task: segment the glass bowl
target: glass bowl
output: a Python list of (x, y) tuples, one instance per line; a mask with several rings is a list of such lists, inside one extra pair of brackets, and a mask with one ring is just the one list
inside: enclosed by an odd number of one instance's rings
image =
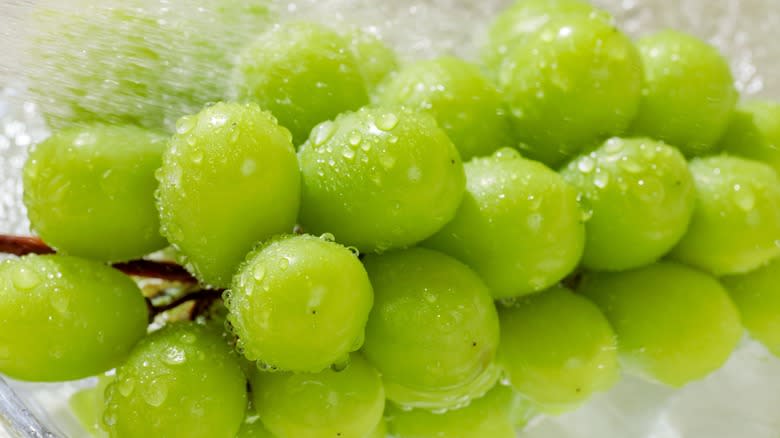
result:
[[(780, 360), (770, 354), (758, 343), (746, 337), (727, 363), (718, 371), (681, 389), (672, 389), (627, 376), (609, 392), (597, 395), (579, 409), (557, 416), (543, 416), (533, 419), (520, 436), (528, 438), (630, 437), (635, 438), (731, 438), (736, 437), (777, 438), (780, 430), (780, 415), (776, 414), (780, 401)], [(616, 15), (622, 29), (633, 37), (663, 28), (674, 28), (695, 34), (717, 46), (729, 59), (742, 99), (757, 97), (780, 99), (780, 2), (774, 0), (592, 0)], [(378, 34), (395, 47), (404, 59), (425, 58), (446, 52), (473, 59), (491, 16), (511, 2), (504, 0), (271, 0), (272, 7), (285, 18), (317, 20), (336, 27), (357, 26)], [(48, 132), (37, 108), (25, 95), (25, 78), (29, 72), (20, 60), (32, 39), (28, 21), (35, 3), (56, 0), (7, 0), (0, 3), (0, 234), (29, 234), (29, 228), (21, 201), (20, 171), (28, 146), (45, 138)], [(0, 378), (0, 437), (82, 437), (88, 435), (69, 411), (68, 399), (75, 391), (95, 384), (96, 379), (54, 384), (25, 383)]]

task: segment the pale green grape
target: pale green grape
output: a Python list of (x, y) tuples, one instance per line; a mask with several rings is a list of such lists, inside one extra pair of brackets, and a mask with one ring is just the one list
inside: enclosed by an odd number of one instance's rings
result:
[(153, 173), (160, 167), (166, 138), (161, 135), (133, 126), (92, 125), (59, 131), (32, 149), (23, 171), (24, 200), (32, 227), (46, 242), (61, 252), (105, 261), (121, 261), (140, 257), (166, 246), (166, 242), (159, 232), (159, 220), (154, 201), (154, 193), (157, 184)]
[(239, 264), (257, 242), (279, 233), (292, 231), (296, 218), (300, 199), (300, 175), (289, 132), (278, 124), (272, 116), (254, 104), (219, 103), (208, 107), (196, 115), (183, 117), (177, 124), (177, 132), (170, 141), (163, 157), (163, 164), (157, 175), (160, 184), (157, 194), (157, 203), (161, 218), (162, 232), (178, 251), (187, 268), (201, 281), (219, 287), (226, 287)]
[(663, 262), (620, 273), (588, 273), (577, 291), (594, 302), (605, 314), (617, 335), (619, 356), (625, 371), (676, 387), (703, 377), (721, 366), (739, 341), (743, 331), (737, 310), (725, 290), (716, 279), (698, 270), (674, 263)]
[(472, 400), (468, 406), (456, 410), (452, 410), (442, 413), (435, 413), (422, 409), (404, 410), (390, 405), (388, 419), (390, 431), (395, 438), (512, 438), (517, 437), (512, 419), (512, 405), (514, 396), (510, 388), (498, 384), (485, 395), (477, 399)]
[(146, 438), (150, 437), (183, 438), (234, 438), (241, 427), (247, 403), (246, 381), (236, 356), (221, 336), (209, 328), (192, 323), (174, 323), (150, 334), (136, 346), (127, 361), (117, 369), (115, 381), (107, 388), (103, 419), (104, 425), (112, 438)]
[(374, 304), (367, 324), (363, 352), (382, 374), (388, 399), (405, 406), (437, 409), (461, 406), (472, 398), (480, 396), (492, 386), (498, 376), (493, 361), (498, 342), (498, 321), (496, 311), (487, 287), (473, 271), (456, 260), (438, 252), (420, 248), (415, 248), (378, 255), (370, 255), (363, 259), (376, 294)]
[(745, 274), (729, 276), (720, 279), (729, 292), (732, 299), (740, 312), (742, 322), (753, 337), (761, 342), (775, 355), (780, 356), (780, 286), (780, 258), (775, 258), (771, 263)]
[(506, 56), (516, 47), (524, 44), (526, 39), (552, 19), (564, 15), (577, 15), (601, 19), (609, 24), (614, 20), (608, 12), (596, 8), (586, 1), (582, 0), (517, 0), (513, 5), (501, 12), (491, 24), (487, 34), (487, 42), (482, 51), (482, 60), (487, 67), (492, 70), (497, 70)]
[(386, 76), (398, 68), (398, 59), (394, 50), (385, 44), (380, 38), (373, 34), (359, 29), (355, 29), (347, 33), (346, 37), (349, 41), (349, 45), (352, 52), (356, 59), (358, 68), (361, 73), (366, 86), (369, 91), (374, 89)]
[(387, 425), (383, 416), (379, 422), (374, 428), (373, 432), (364, 438), (386, 438), (387, 434)]
[(381, 86), (376, 99), (377, 103), (387, 105), (402, 105), (415, 110), (426, 111), (433, 115), (438, 123), (455, 145), (464, 161), (476, 156), (488, 155), (500, 147), (513, 145), (511, 129), (506, 115), (501, 96), (493, 84), (482, 74), (477, 66), (457, 58), (447, 56), (432, 60), (420, 61), (405, 66)]
[(649, 264), (659, 259), (677, 243), (686, 231), (694, 209), (696, 193), (693, 180), (684, 156), (673, 147), (652, 140), (640, 138), (630, 139), (613, 138), (591, 153), (582, 155), (568, 164), (561, 173), (564, 179), (580, 191), (580, 200), (589, 218), (586, 223), (586, 243), (582, 262), (585, 267), (596, 270), (625, 270)]
[(587, 147), (593, 146), (608, 137), (624, 132), (635, 115), (639, 104), (641, 83), (641, 62), (636, 49), (628, 38), (603, 19), (578, 15), (568, 15), (553, 19), (529, 36), (525, 44), (519, 45), (508, 54), (499, 71), (498, 81), (506, 100), (517, 139), (521, 142), (521, 152), (527, 157), (555, 166)]
[(584, 227), (581, 221), (582, 213), (577, 205), (576, 193), (558, 174), (539, 163), (522, 158), (517, 151), (508, 148), (499, 150), (492, 157), (475, 159), (464, 165), (467, 177), (467, 191), (454, 219), (423, 244), (457, 258), (477, 271), (490, 288), (493, 298), (503, 298), (522, 295), (545, 289), (558, 282), (578, 265), (585, 239)]
[(365, 270), (355, 254), (339, 244), (315, 236), (300, 235), (277, 239), (251, 253), (234, 278), (230, 291), (226, 293), (226, 305), (229, 311), (228, 319), (239, 339), (239, 346), (248, 359), (257, 361), (261, 366), (284, 370), (316, 372), (346, 358), (349, 352), (357, 350), (362, 344), (364, 328), (373, 300), (372, 288)]
[(280, 123), (291, 131), (294, 143), (298, 145), (305, 141), (310, 131), (316, 124), (334, 117), (344, 111), (355, 110), (368, 103), (368, 96), (361, 69), (346, 39), (326, 27), (315, 23), (302, 22), (277, 25), (260, 36), (241, 53), (234, 74), (235, 93), (238, 98), (254, 101), (277, 117)]
[(302, 176), (302, 193), (300, 221), (308, 232), (333, 234), (339, 242), (357, 247), (362, 252), (380, 251), (412, 245), (428, 237), (452, 219), (463, 196), (465, 183), (463, 167), (456, 148), (430, 115), (398, 109), (365, 108), (356, 112), (342, 114), (336, 120), (322, 123), (313, 130), (310, 138), (298, 151)]
[(644, 75), (640, 108), (630, 130), (632, 135), (646, 136), (666, 142), (677, 147), (687, 156), (701, 155), (713, 147), (726, 128), (738, 97), (728, 63), (715, 48), (693, 36), (681, 32), (666, 30), (642, 38), (636, 43), (641, 56)]
[(729, 125), (719, 144), (720, 150), (727, 153), (764, 162), (772, 167), (776, 172), (780, 172), (780, 102), (772, 101), (754, 101), (741, 105), (733, 114)]
[(780, 181), (774, 170), (765, 164), (750, 160), (726, 156), (715, 156), (692, 160), (689, 166), (694, 178), (697, 194), (697, 199), (692, 220), (686, 233), (670, 255), (674, 259), (718, 275), (742, 273), (758, 268), (780, 254)]
[(84, 429), (89, 433), (92, 438), (103, 438), (109, 435), (102, 429), (102, 415), (106, 388), (113, 378), (103, 375), (98, 377), (98, 382), (96, 386), (80, 390), (72, 395), (68, 401), (68, 405), (71, 411)]
[(28, 255), (23, 258), (0, 261), (0, 328), (0, 372), (17, 379), (35, 381), (63, 381), (88, 377), (115, 367), (126, 357), (135, 343), (145, 334), (148, 319), (146, 305), (140, 290), (131, 279), (118, 271), (99, 263), (70, 256), (54, 255)]
[(34, 41), (26, 59), (30, 89), (50, 123), (57, 127), (79, 122), (131, 123), (153, 128), (170, 128), (179, 116), (197, 111), (204, 103), (224, 98), (234, 55), (245, 42), (246, 36), (266, 27), (272, 18), (264, 0), (222, 0), (195, 5), (189, 0), (108, 0), (97, 2), (89, 0), (36, 2), (30, 25), (30, 34)]
[(516, 300), (508, 307), (499, 307), (501, 338), (498, 351), (498, 362), (504, 369), (514, 389), (532, 400), (546, 410), (568, 409), (587, 399), (595, 392), (609, 389), (619, 379), (619, 369), (615, 336), (606, 318), (596, 306), (584, 298), (560, 286), (556, 286), (546, 291)]
[(257, 412), (266, 427), (278, 438), (364, 438), (373, 432), (382, 417), (385, 402), (383, 386), (379, 374), (360, 354), (352, 354), (346, 368), (340, 371), (327, 369), (318, 373), (258, 372), (252, 380), (253, 398)]
[(258, 417), (256, 416), (251, 419), (247, 419), (242, 423), (241, 428), (235, 438), (277, 438), (269, 432)]

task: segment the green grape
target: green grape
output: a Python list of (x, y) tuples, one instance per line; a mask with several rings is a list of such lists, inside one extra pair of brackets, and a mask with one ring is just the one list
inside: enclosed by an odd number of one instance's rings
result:
[(242, 423), (241, 428), (235, 438), (277, 438), (269, 432), (257, 416), (250, 419), (247, 419)]
[(542, 290), (558, 282), (578, 265), (585, 239), (584, 227), (581, 221), (582, 214), (577, 204), (576, 193), (558, 174), (539, 163), (522, 158), (516, 150), (505, 148), (486, 158), (477, 158), (464, 165), (467, 177), (467, 191), (454, 219), (423, 244), (459, 259), (474, 269), (488, 285), (494, 298), (504, 298), (522, 295)]
[(109, 435), (101, 428), (101, 420), (104, 403), (104, 391), (113, 378), (103, 375), (98, 377), (98, 381), (96, 386), (80, 390), (72, 395), (67, 403), (71, 411), (79, 422), (82, 427), (87, 431), (92, 438), (103, 438)]
[(583, 16), (600, 19), (607, 23), (612, 23), (614, 19), (610, 14), (593, 6), (586, 1), (580, 0), (518, 0), (512, 6), (501, 12), (491, 24), (487, 34), (487, 42), (482, 51), (482, 61), (490, 70), (498, 70), (505, 57), (516, 47), (522, 45), (529, 37), (552, 19), (560, 16), (571, 15)]
[(23, 174), (24, 200), (32, 227), (47, 243), (64, 253), (107, 261), (119, 261), (137, 258), (166, 246), (166, 242), (159, 232), (159, 220), (153, 197), (157, 184), (153, 173), (160, 167), (166, 137), (137, 127), (93, 125), (86, 127), (70, 128), (58, 132), (33, 148), (25, 165)]
[(348, 32), (346, 36), (349, 42), (349, 46), (357, 62), (358, 68), (369, 91), (374, 89), (386, 76), (398, 68), (398, 59), (394, 50), (387, 45), (377, 36), (371, 33), (358, 29)]
[(780, 180), (772, 168), (762, 163), (730, 156), (714, 156), (692, 160), (689, 166), (697, 189), (697, 199), (692, 219), (685, 235), (671, 253), (671, 258), (718, 275), (734, 274), (748, 272), (765, 264), (780, 254)]
[(253, 399), (258, 414), (267, 428), (278, 438), (364, 438), (374, 431), (381, 419), (385, 402), (382, 380), (376, 370), (359, 354), (352, 354), (346, 368), (340, 371), (327, 369), (318, 373), (258, 372), (252, 380)]
[(591, 153), (582, 155), (568, 164), (561, 172), (564, 179), (580, 191), (580, 200), (589, 218), (585, 225), (586, 243), (582, 262), (585, 267), (595, 270), (625, 270), (645, 265), (656, 261), (673, 248), (686, 231), (694, 209), (696, 194), (693, 179), (683, 155), (673, 147), (652, 140), (641, 138), (627, 139), (613, 138)]
[(771, 263), (745, 274), (722, 277), (721, 281), (729, 292), (741, 315), (742, 322), (753, 337), (763, 343), (773, 354), (780, 356), (780, 287), (780, 258), (775, 258)]
[(236, 274), (230, 291), (226, 293), (226, 305), (229, 310), (228, 320), (239, 339), (239, 345), (246, 357), (267, 368), (296, 371), (316, 372), (345, 359), (349, 352), (359, 349), (363, 341), (363, 332), (373, 300), (372, 288), (365, 270), (355, 254), (339, 244), (315, 236), (299, 235), (276, 239), (252, 252)]
[(371, 252), (412, 245), (432, 235), (453, 218), (464, 193), (465, 177), (462, 164), (455, 147), (430, 115), (400, 109), (364, 108), (356, 112), (342, 114), (336, 120), (322, 123), (313, 130), (310, 138), (298, 152), (302, 177), (300, 222), (309, 233), (333, 233), (339, 242), (357, 247), (361, 252)]
[(735, 112), (727, 129), (720, 141), (719, 147), (723, 152), (763, 162), (773, 167), (776, 172), (780, 173), (780, 102), (768, 101), (753, 101), (740, 106)]
[(56, 255), (29, 255), (24, 257), (0, 262), (0, 327), (0, 372), (16, 379), (34, 381), (63, 381), (88, 377), (115, 367), (126, 357), (136, 342), (145, 334), (148, 316), (145, 301), (139, 289), (131, 279), (118, 271), (99, 263), (70, 256)]
[(278, 124), (272, 116), (254, 104), (219, 103), (205, 109), (196, 115), (183, 117), (177, 124), (177, 130), (163, 156), (163, 164), (157, 175), (160, 184), (157, 195), (163, 233), (179, 252), (188, 269), (200, 280), (218, 287), (226, 287), (239, 264), (258, 241), (293, 229), (300, 201), (300, 175), (289, 132)]
[(368, 256), (363, 260), (375, 291), (374, 303), (366, 328), (363, 352), (382, 374), (388, 399), (403, 406), (436, 409), (456, 408), (485, 393), (495, 382), (499, 371), (493, 363), (499, 335), (497, 314), (488, 289), (479, 277), (470, 269), (456, 260), (438, 252), (421, 248), (414, 248), (385, 254)]
[(513, 394), (511, 388), (501, 385), (496, 385), (486, 394), (480, 398), (472, 400), (468, 406), (456, 410), (452, 410), (442, 413), (435, 413), (422, 409), (403, 410), (390, 405), (388, 421), (390, 430), (393, 436), (397, 438), (500, 438), (515, 438), (516, 434), (511, 410), (513, 399)]
[(393, 75), (381, 86), (376, 99), (377, 103), (387, 105), (402, 105), (415, 110), (426, 111), (434, 116), (438, 124), (446, 133), (455, 145), (464, 161), (476, 156), (488, 155), (500, 147), (513, 145), (511, 129), (506, 116), (501, 96), (495, 86), (484, 77), (477, 66), (457, 58), (447, 56), (432, 60), (420, 61), (404, 66), (397, 74)]
[(81, 122), (129, 123), (157, 129), (165, 127), (170, 129), (179, 116), (197, 111), (204, 103), (221, 99), (226, 93), (234, 52), (244, 43), (246, 36), (266, 26), (272, 18), (266, 6), (267, 1), (222, 0), (200, 4), (196, 7), (188, 0), (106, 0), (98, 2), (87, 0), (61, 1), (37, 1), (30, 22), (32, 43), (26, 69), (32, 93), (40, 103), (49, 122), (56, 127)]
[(666, 30), (641, 38), (637, 43), (642, 62), (644, 74), (640, 107), (630, 131), (634, 135), (645, 136), (664, 141), (677, 147), (688, 157), (703, 154), (712, 148), (726, 128), (738, 97), (728, 63), (715, 48), (693, 36), (670, 30)]
[(298, 145), (305, 141), (310, 131), (316, 124), (332, 118), (344, 111), (355, 110), (368, 103), (368, 96), (362, 70), (352, 52), (346, 39), (323, 25), (308, 23), (287, 23), (276, 26), (262, 35), (241, 52), (233, 77), (236, 97), (257, 102), (263, 108), (270, 111), (278, 118), (280, 123), (291, 131), (294, 143)]
[(619, 369), (615, 336), (606, 318), (596, 306), (584, 298), (560, 286), (556, 286), (546, 291), (516, 300), (509, 307), (499, 307), (501, 338), (498, 350), (498, 362), (504, 369), (515, 390), (532, 400), (545, 410), (562, 410), (575, 406), (588, 398), (595, 392), (608, 389), (619, 379)]
[(521, 142), (521, 151), (526, 156), (553, 166), (610, 136), (621, 134), (628, 127), (638, 108), (641, 88), (641, 60), (630, 39), (602, 19), (586, 16), (570, 15), (553, 19), (528, 37), (527, 41), (510, 52), (500, 68), (498, 80), (505, 97), (517, 139)]
[(103, 423), (112, 438), (160, 437), (173, 438), (234, 438), (239, 430), (244, 419), (247, 402), (246, 381), (236, 356), (222, 337), (207, 327), (187, 322), (170, 324), (148, 336), (137, 345), (126, 362), (117, 369), (115, 381), (107, 388)]
[(372, 433), (364, 438), (386, 438), (388, 434), (387, 431), (387, 425), (385, 419), (381, 418), (379, 422), (375, 427)]
[(590, 273), (584, 277), (578, 291), (591, 300), (603, 311), (617, 335), (619, 357), (625, 371), (656, 381), (677, 387), (703, 377), (721, 366), (739, 341), (743, 331), (737, 310), (725, 290), (716, 279), (698, 270), (674, 263), (661, 262), (633, 270), (616, 273)]

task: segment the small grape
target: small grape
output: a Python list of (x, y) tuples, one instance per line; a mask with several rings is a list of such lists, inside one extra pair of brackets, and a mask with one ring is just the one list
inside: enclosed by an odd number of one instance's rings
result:
[(524, 44), (529, 37), (552, 19), (560, 16), (573, 15), (591, 17), (601, 19), (607, 23), (612, 23), (614, 19), (605, 11), (596, 8), (586, 1), (580, 0), (518, 0), (508, 8), (500, 13), (491, 24), (487, 36), (487, 43), (482, 51), (482, 60), (487, 67), (492, 70), (498, 70), (505, 57), (516, 47)]
[(389, 74), (398, 68), (398, 59), (394, 50), (385, 44), (385, 42), (375, 35), (359, 29), (355, 29), (346, 34), (352, 52), (357, 62), (358, 67), (368, 90), (372, 90)]
[(637, 45), (641, 57), (644, 75), (640, 108), (630, 129), (632, 135), (645, 136), (664, 141), (677, 147), (688, 157), (704, 154), (713, 147), (726, 128), (738, 97), (728, 63), (716, 49), (698, 38), (681, 32), (666, 30), (639, 39)]
[(464, 161), (476, 156), (488, 155), (500, 147), (513, 145), (513, 140), (511, 130), (499, 91), (483, 75), (477, 66), (457, 58), (447, 56), (432, 60), (420, 61), (405, 66), (381, 86), (376, 99), (377, 103), (385, 105), (402, 105), (415, 110), (426, 111), (433, 115), (438, 123), (455, 145)]
[(104, 425), (112, 438), (146, 438), (150, 437), (183, 438), (234, 438), (241, 427), (247, 403), (246, 380), (236, 357), (219, 334), (206, 327), (187, 322), (171, 324), (149, 335), (136, 346), (127, 361), (117, 369), (115, 379), (107, 389), (103, 419)]
[(589, 217), (585, 225), (586, 243), (582, 262), (585, 267), (595, 270), (625, 270), (649, 264), (657, 260), (673, 248), (686, 231), (694, 209), (696, 194), (693, 179), (683, 155), (673, 147), (652, 140), (640, 138), (628, 139), (612, 138), (592, 153), (581, 155), (560, 172), (564, 179), (580, 191), (580, 200)]
[(361, 346), (364, 328), (373, 300), (372, 288), (365, 270), (355, 254), (341, 245), (324, 239), (306, 235), (279, 238), (251, 252), (234, 279), (226, 304), (230, 312), (228, 317), (246, 357), (267, 366), (283, 370), (317, 372), (342, 359)]
[(111, 124), (135, 124), (154, 129), (170, 129), (178, 117), (196, 111), (207, 102), (219, 100), (226, 94), (235, 49), (245, 42), (246, 36), (266, 27), (273, 19), (267, 7), (268, 0), (223, 0), (199, 3), (195, 8), (190, 0), (104, 0), (74, 0), (69, 2), (53, 1), (35, 2), (29, 25), (32, 40), (26, 64), (31, 94), (39, 103), (50, 125), (59, 128), (76, 123), (98, 121)]
[(603, 311), (617, 335), (619, 356), (625, 371), (676, 387), (700, 378), (719, 368), (727, 359), (741, 337), (743, 331), (737, 310), (725, 290), (716, 279), (698, 270), (674, 263), (661, 262), (633, 270), (616, 273), (589, 273), (583, 279), (578, 292), (590, 299)]
[(310, 131), (316, 124), (332, 118), (344, 111), (355, 110), (368, 103), (368, 96), (361, 69), (346, 39), (326, 27), (315, 23), (302, 22), (280, 24), (261, 35), (242, 52), (237, 63), (233, 78), (236, 97), (256, 102), (264, 109), (268, 110), (292, 133), (294, 144), (298, 145), (305, 141)]
[(560, 286), (556, 286), (546, 291), (516, 300), (508, 307), (499, 307), (501, 338), (498, 350), (498, 362), (504, 369), (514, 389), (532, 400), (543, 409), (555, 411), (572, 407), (585, 400), (595, 392), (607, 390), (619, 379), (619, 369), (615, 336), (607, 320), (598, 308), (586, 299)]
[(685, 235), (671, 253), (671, 258), (718, 275), (745, 273), (762, 266), (780, 254), (780, 180), (772, 168), (765, 164), (750, 160), (726, 156), (714, 156), (692, 160), (689, 166), (694, 178), (697, 194), (697, 200), (692, 219)]
[(375, 430), (382, 417), (385, 401), (381, 378), (375, 369), (359, 354), (352, 354), (346, 368), (340, 371), (327, 369), (318, 373), (258, 372), (252, 380), (253, 400), (258, 414), (269, 431), (279, 438), (364, 438)]
[(471, 398), (480, 396), (495, 383), (498, 376), (493, 362), (498, 340), (498, 321), (496, 311), (487, 287), (471, 269), (452, 258), (432, 250), (416, 248), (365, 257), (364, 264), (374, 287), (375, 299), (367, 324), (363, 352), (382, 374), (388, 399), (404, 406), (437, 409), (453, 408), (467, 403)]
[(486, 158), (477, 158), (464, 165), (467, 177), (467, 191), (454, 219), (436, 234), (425, 241), (424, 245), (451, 255), (473, 268), (488, 285), (494, 298), (504, 298), (522, 295), (542, 290), (558, 282), (577, 266), (584, 246), (585, 235), (575, 191), (556, 173), (540, 163), (524, 159), (516, 150), (505, 148)]
[(255, 244), (276, 234), (291, 231), (295, 223), (300, 201), (300, 175), (289, 132), (278, 124), (272, 116), (253, 104), (218, 103), (193, 116), (186, 116), (177, 123), (177, 132), (169, 142), (158, 177), (157, 203), (161, 218), (162, 232), (180, 253), (180, 257), (188, 269), (201, 281), (219, 287), (227, 287), (238, 266)]
[(763, 343), (775, 356), (780, 356), (780, 287), (780, 258), (775, 258), (771, 263), (745, 274), (722, 277), (721, 281), (728, 290), (732, 299), (740, 311), (742, 322), (753, 337)]
[(452, 410), (442, 413), (435, 413), (422, 409), (403, 410), (390, 405), (388, 411), (389, 430), (395, 438), (446, 438), (450, 437), (465, 438), (513, 438), (517, 436), (512, 418), (512, 405), (514, 396), (510, 388), (502, 385), (496, 385), (482, 397), (472, 400), (468, 406), (456, 410)]
[(553, 19), (529, 36), (525, 44), (519, 45), (508, 54), (499, 71), (498, 81), (506, 100), (516, 136), (521, 143), (521, 152), (529, 158), (541, 161), (551, 166), (556, 166), (586, 148), (595, 145), (606, 138), (623, 133), (634, 117), (639, 106), (641, 83), (641, 60), (630, 39), (599, 17), (568, 15)]
[(97, 262), (64, 255), (30, 255), (17, 259), (11, 259), (0, 262), (0, 324), (0, 372), (17, 379), (33, 381), (61, 381), (79, 379), (106, 371), (118, 365), (130, 352), (133, 346), (146, 332), (148, 313), (142, 293), (131, 279), (118, 271)]
[(773, 167), (776, 172), (780, 173), (780, 102), (768, 101), (754, 101), (741, 105), (735, 112), (727, 129), (720, 141), (719, 147), (723, 152), (763, 162)]
[(24, 199), (32, 227), (47, 243), (64, 253), (106, 261), (121, 261), (140, 257), (166, 246), (166, 242), (159, 232), (159, 218), (155, 208), (153, 195), (157, 185), (153, 173), (160, 167), (166, 138), (162, 135), (132, 126), (90, 125), (65, 129), (58, 132), (33, 148), (25, 165), (23, 175)]
[(372, 252), (413, 245), (437, 231), (454, 216), (464, 192), (465, 178), (461, 161), (456, 148), (430, 115), (398, 109), (364, 108), (356, 112), (342, 114), (335, 120), (319, 124), (298, 152), (302, 177), (301, 224), (310, 233), (333, 233), (339, 242), (356, 247), (362, 252)]

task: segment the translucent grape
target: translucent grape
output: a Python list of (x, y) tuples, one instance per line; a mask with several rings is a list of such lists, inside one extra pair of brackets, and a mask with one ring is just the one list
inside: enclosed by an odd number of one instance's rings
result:
[(402, 105), (415, 110), (426, 111), (433, 115), (438, 123), (455, 145), (464, 161), (476, 156), (488, 155), (500, 147), (514, 144), (511, 129), (506, 115), (501, 96), (493, 84), (482, 74), (477, 66), (457, 58), (447, 56), (432, 60), (420, 61), (405, 66), (380, 87), (376, 100), (379, 104), (390, 105)]
[(584, 246), (585, 235), (575, 191), (556, 173), (540, 163), (524, 159), (516, 150), (506, 148), (498, 151), (492, 157), (474, 159), (464, 166), (467, 177), (467, 191), (454, 219), (423, 244), (457, 258), (474, 269), (489, 286), (493, 297), (500, 298), (518, 296), (542, 290), (558, 282), (577, 266)]
[(373, 300), (372, 288), (365, 270), (355, 254), (339, 244), (317, 237), (303, 235), (282, 238), (271, 242), (251, 253), (235, 277), (226, 304), (230, 312), (228, 317), (246, 357), (269, 367), (285, 370), (317, 372), (346, 357), (348, 353), (358, 349), (362, 343), (364, 328)]
[(468, 406), (455, 410), (450, 410), (444, 413), (435, 413), (422, 409), (404, 410), (390, 405), (388, 411), (389, 428), (393, 437), (402, 438), (446, 438), (450, 437), (467, 438), (512, 438), (517, 437), (512, 419), (512, 409), (513, 393), (509, 387), (497, 385), (482, 397), (472, 400)]
[(432, 250), (415, 248), (381, 255), (369, 255), (364, 260), (375, 294), (375, 301), (367, 325), (363, 352), (382, 374), (388, 399), (405, 406), (438, 409), (462, 406), (472, 398), (480, 396), (490, 388), (499, 376), (493, 362), (498, 340), (498, 318), (487, 287), (471, 269), (452, 258)]
[(754, 101), (741, 105), (735, 112), (726, 131), (719, 144), (720, 150), (727, 153), (763, 162), (773, 167), (776, 172), (780, 173), (780, 102), (768, 101)]
[(77, 122), (129, 123), (157, 129), (164, 127), (170, 129), (179, 116), (197, 111), (204, 103), (221, 99), (225, 95), (233, 57), (248, 35), (266, 27), (273, 19), (266, 5), (268, 1), (223, 0), (201, 4), (196, 7), (189, 0), (108, 0), (100, 1), (77, 0), (68, 2), (48, 1), (36, 2), (30, 32), (33, 37), (26, 70), (32, 93), (40, 104), (49, 122), (57, 128)]
[(387, 45), (379, 38), (375, 35), (358, 29), (349, 32), (346, 36), (348, 39), (351, 50), (356, 59), (358, 68), (361, 73), (366, 86), (369, 91), (374, 89), (388, 74), (394, 71), (398, 68), (398, 59), (394, 50)]
[(715, 156), (693, 160), (690, 164), (697, 192), (697, 200), (690, 226), (680, 242), (671, 253), (671, 258), (718, 275), (732, 274), (748, 272), (761, 266), (780, 254), (780, 180), (772, 168), (765, 164), (750, 160), (726, 156)]
[(715, 48), (693, 36), (678, 31), (666, 30), (642, 38), (636, 43), (641, 56), (644, 75), (640, 108), (630, 130), (632, 135), (646, 136), (664, 141), (679, 148), (687, 156), (702, 155), (712, 148), (726, 128), (738, 97), (728, 63)]
[(589, 217), (586, 223), (586, 243), (582, 262), (585, 267), (596, 270), (625, 270), (649, 264), (659, 259), (677, 243), (686, 231), (694, 209), (696, 193), (693, 180), (683, 155), (673, 147), (652, 140), (639, 138), (631, 139), (612, 138), (593, 152), (581, 156), (569, 163), (561, 172), (564, 179), (580, 191), (580, 200)]
[(608, 321), (597, 307), (586, 299), (560, 286), (557, 286), (541, 293), (515, 300), (511, 306), (499, 308), (501, 336), (498, 352), (498, 362), (504, 369), (515, 390), (526, 396), (545, 409), (555, 411), (570, 408), (585, 400), (595, 392), (607, 390), (619, 379), (616, 339)]
[(745, 274), (722, 277), (721, 281), (728, 290), (741, 315), (742, 322), (753, 337), (761, 342), (775, 355), (780, 356), (780, 286), (780, 258), (775, 258), (771, 263)]
[(235, 93), (238, 98), (257, 102), (261, 107), (273, 113), (292, 134), (295, 145), (301, 144), (308, 136), (310, 131), (316, 124), (334, 117), (344, 111), (355, 110), (368, 103), (368, 96), (362, 72), (345, 38), (318, 23), (301, 23), (280, 24), (261, 35), (241, 53), (234, 74)]
[(552, 19), (559, 16), (572, 15), (587, 16), (601, 19), (608, 23), (612, 23), (613, 19), (607, 12), (596, 8), (586, 1), (580, 0), (518, 0), (508, 8), (500, 13), (491, 24), (487, 36), (487, 42), (482, 51), (482, 60), (487, 67), (492, 70), (497, 70), (507, 55), (516, 47), (524, 44), (526, 39)]
[(662, 262), (633, 270), (616, 273), (590, 273), (585, 276), (578, 291), (593, 301), (605, 314), (617, 335), (619, 356), (625, 371), (673, 386), (680, 386), (703, 377), (721, 366), (739, 341), (743, 331), (737, 310), (725, 290), (716, 279), (698, 270), (674, 263)]
[(357, 112), (341, 114), (336, 120), (322, 123), (313, 130), (310, 139), (298, 150), (302, 179), (301, 223), (308, 232), (333, 234), (339, 242), (356, 247), (363, 253), (413, 245), (435, 233), (454, 216), (464, 192), (465, 178), (461, 161), (455, 147), (431, 116), (400, 109), (364, 108)]
[(258, 414), (267, 428), (278, 438), (364, 438), (373, 432), (382, 417), (385, 402), (383, 386), (379, 374), (360, 354), (353, 354), (347, 367), (339, 372), (329, 369), (316, 373), (269, 373), (259, 372), (252, 380), (253, 398)]
[(118, 271), (99, 263), (70, 256), (52, 255), (30, 255), (17, 259), (11, 259), (0, 262), (0, 316), (0, 372), (17, 379), (36, 381), (60, 381), (84, 378), (114, 368), (127, 356), (133, 346), (146, 332), (147, 320), (147, 308), (141, 292), (131, 279)]
[(567, 15), (553, 19), (529, 36), (525, 44), (519, 45), (508, 54), (499, 71), (498, 80), (508, 105), (511, 119), (524, 156), (555, 166), (587, 147), (594, 146), (605, 138), (625, 132), (636, 113), (639, 104), (641, 83), (641, 62), (636, 49), (628, 38), (598, 16)]
[(279, 233), (293, 231), (300, 200), (300, 175), (289, 132), (278, 125), (273, 117), (254, 104), (219, 103), (208, 107), (196, 115), (183, 117), (177, 124), (177, 130), (163, 156), (163, 165), (157, 176), (160, 184), (157, 195), (163, 233), (179, 251), (186, 267), (202, 281), (220, 287), (226, 287), (239, 264), (257, 242)]
[(32, 227), (46, 242), (64, 253), (107, 261), (120, 261), (140, 257), (166, 246), (166, 242), (159, 232), (159, 221), (153, 195), (157, 185), (153, 174), (160, 165), (166, 138), (161, 135), (133, 126), (92, 125), (67, 129), (58, 132), (33, 148), (24, 167), (24, 199)]
[(112, 438), (146, 438), (150, 437), (183, 438), (234, 438), (242, 424), (247, 403), (246, 380), (236, 357), (221, 336), (209, 328), (192, 323), (174, 323), (149, 335), (136, 346), (126, 363), (117, 369), (115, 381), (107, 388), (103, 423)]

